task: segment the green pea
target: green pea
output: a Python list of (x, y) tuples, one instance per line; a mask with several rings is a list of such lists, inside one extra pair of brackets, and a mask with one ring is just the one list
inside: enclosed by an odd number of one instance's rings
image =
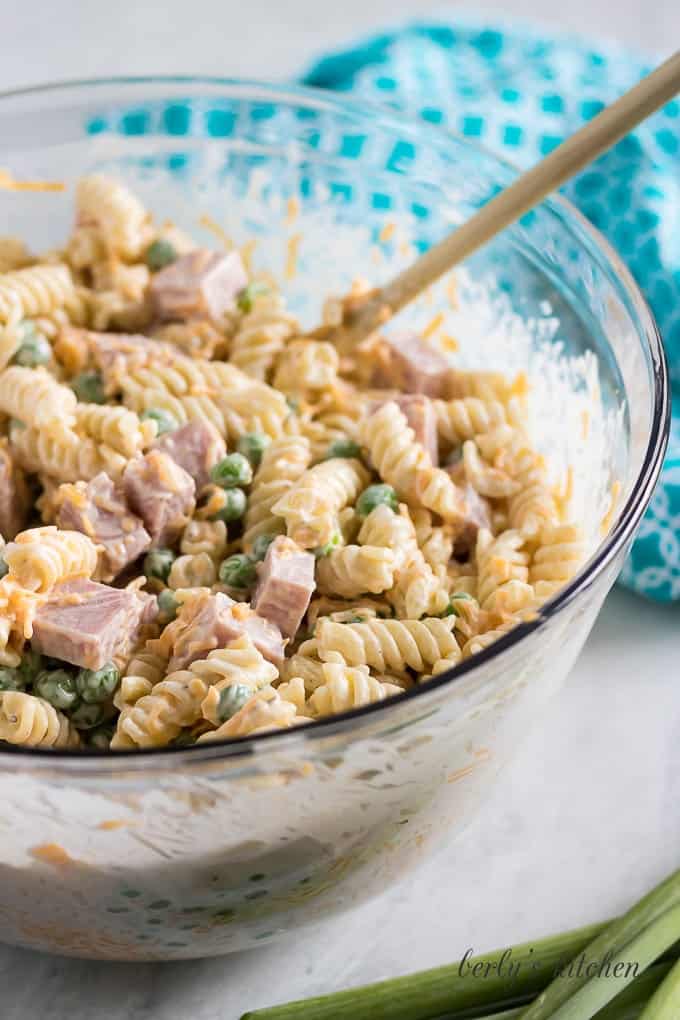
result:
[(24, 422), (17, 418), (9, 418), (9, 424), (10, 432), (17, 430), (23, 430), (27, 427)]
[(472, 596), (464, 592), (459, 592), (451, 595), (448, 606), (446, 608), (440, 615), (444, 617), (452, 615), (458, 616), (460, 615), (455, 605), (455, 601), (473, 601)]
[(175, 618), (177, 613), (179, 603), (178, 602), (174, 592), (170, 589), (166, 588), (157, 596), (157, 602), (160, 616), (164, 622), (169, 622)]
[(105, 666), (98, 670), (81, 669), (76, 675), (75, 682), (78, 693), (84, 702), (88, 704), (98, 704), (107, 700), (115, 691), (119, 683), (120, 675), (118, 670), (113, 663), (109, 662)]
[(38, 674), (45, 668), (43, 657), (37, 652), (28, 647), (23, 653), (21, 662), (18, 668), (28, 684), (33, 682)]
[(361, 450), (358, 444), (350, 439), (338, 439), (330, 444), (323, 459), (344, 458), (359, 458), (361, 454)]
[(101, 725), (106, 719), (109, 714), (109, 707), (104, 704), (90, 704), (82, 702), (70, 715), (70, 721), (77, 729), (86, 730), (92, 730)]
[(30, 320), (24, 320), (21, 324), (21, 338), (20, 345), (13, 358), (13, 363), (25, 367), (34, 367), (45, 364), (51, 359), (52, 349), (47, 339), (37, 329), (34, 323)]
[(237, 448), (238, 452), (247, 458), (252, 467), (256, 467), (260, 464), (264, 450), (270, 441), (269, 437), (260, 433), (249, 433), (240, 437), (237, 443)]
[(252, 545), (252, 551), (251, 556), (254, 561), (263, 561), (271, 544), (275, 540), (276, 536), (272, 534), (263, 534), (256, 537)]
[(213, 515), (212, 520), (222, 520), (227, 523), (238, 520), (244, 515), (247, 504), (247, 498), (245, 492), (239, 488), (225, 490), (224, 495), (225, 497), (223, 506), (217, 513)]
[(36, 677), (34, 681), (34, 689), (36, 694), (51, 704), (55, 708), (61, 710), (71, 709), (77, 704), (79, 697), (75, 682), (75, 676), (63, 669), (43, 670)]
[(6, 576), (9, 571), (9, 568), (4, 558), (0, 557), (0, 579)]
[(253, 474), (251, 464), (242, 453), (234, 453), (227, 456), (213, 466), (210, 473), (212, 481), (226, 489), (230, 489), (239, 486), (249, 485)]
[(286, 396), (286, 402), (291, 411), (295, 414), (298, 414), (300, 409), (300, 403), (298, 399), (290, 396)]
[(91, 730), (88, 735), (87, 742), (88, 746), (98, 750), (109, 750), (111, 741), (115, 731), (115, 727), (110, 724), (103, 724)]
[(220, 693), (217, 715), (221, 723), (225, 722), (238, 712), (254, 693), (248, 685), (236, 683), (229, 686)]
[(165, 582), (167, 581), (173, 563), (175, 559), (175, 555), (170, 549), (164, 548), (152, 549), (145, 557), (143, 567), (145, 576), (149, 579), (156, 579)]
[(172, 244), (167, 240), (160, 238), (150, 244), (145, 253), (145, 261), (148, 267), (153, 271), (157, 271), (174, 262), (178, 258), (178, 253)]
[(101, 375), (97, 372), (90, 371), (81, 373), (71, 381), (71, 387), (80, 401), (90, 403), (103, 404), (105, 401), (105, 394), (103, 381)]
[(385, 484), (375, 484), (366, 488), (360, 495), (356, 504), (356, 511), (360, 516), (365, 517), (374, 509), (380, 505), (386, 505), (391, 509), (396, 512), (398, 508), (398, 501), (396, 492), (392, 486)]
[(141, 413), (140, 418), (143, 420), (152, 420), (156, 422), (158, 436), (176, 430), (179, 424), (172, 414), (161, 408), (149, 408)]
[(235, 554), (222, 561), (219, 570), (219, 577), (221, 582), (231, 587), (245, 589), (253, 585), (257, 577), (256, 566), (252, 559), (244, 554)]
[(265, 283), (258, 281), (253, 281), (240, 291), (237, 297), (237, 304), (239, 309), (244, 313), (248, 313), (252, 310), (254, 299), (259, 296), (270, 292), (270, 287)]
[(315, 558), (322, 558), (329, 555), (331, 552), (341, 544), (342, 538), (340, 532), (335, 532), (328, 543), (312, 550)]
[(23, 691), (27, 686), (25, 678), (19, 669), (6, 667), (0, 668), (0, 691)]
[(197, 735), (190, 729), (184, 729), (172, 742), (172, 747), (186, 747), (193, 746), (197, 741)]

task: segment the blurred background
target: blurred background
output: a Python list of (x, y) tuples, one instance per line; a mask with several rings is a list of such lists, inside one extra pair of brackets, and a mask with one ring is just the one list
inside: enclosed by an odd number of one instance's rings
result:
[[(0, 0), (2, 32), (0, 46), (0, 89), (57, 79), (113, 74), (191, 72), (227, 76), (250, 76), (275, 79), (297, 76), (317, 54), (371, 32), (416, 17), (454, 18), (460, 9), (480, 14), (480, 5), (469, 3), (436, 4), (423, 0), (338, 0), (189, 0), (61, 0), (26, 4), (16, 0)], [(527, 19), (593, 39), (610, 38), (647, 53), (667, 52), (680, 42), (680, 5), (677, 0), (506, 0), (482, 6), (482, 10), (498, 16)]]

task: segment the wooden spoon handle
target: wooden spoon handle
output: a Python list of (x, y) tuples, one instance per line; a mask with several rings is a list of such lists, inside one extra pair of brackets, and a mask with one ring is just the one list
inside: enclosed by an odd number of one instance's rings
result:
[(354, 302), (352, 311), (337, 332), (343, 334), (343, 346), (351, 346), (361, 341), (443, 275), (524, 214), (680, 92), (680, 50), (659, 67), (562, 143), (547, 156), (488, 202), (471, 218), (422, 255), (413, 264), (382, 287), (368, 295), (363, 303)]

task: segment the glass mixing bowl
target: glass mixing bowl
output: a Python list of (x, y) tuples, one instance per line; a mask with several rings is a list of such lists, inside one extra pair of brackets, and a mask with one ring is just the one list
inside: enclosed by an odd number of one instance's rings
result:
[[(28, 947), (85, 957), (135, 960), (201, 957), (257, 946), (374, 896), (462, 827), (479, 808), (505, 758), (570, 669), (618, 572), (653, 489), (665, 451), (668, 393), (663, 351), (651, 316), (626, 268), (599, 235), (565, 202), (557, 197), (542, 205), (468, 263), (452, 287), (436, 290), (409, 313), (422, 323), (442, 310), (450, 316), (466, 365), (530, 374), (538, 398), (536, 438), (557, 461), (570, 460), (593, 552), (578, 576), (533, 619), (450, 672), (391, 701), (336, 717), (314, 726), (219, 746), (119, 754), (35, 752), (5, 749), (0, 755), (0, 939)], [(253, 257), (283, 277), (286, 292), (306, 325), (318, 318), (325, 294), (343, 292), (357, 275), (378, 282), (465, 217), (514, 177), (513, 169), (473, 144), (424, 124), (311, 90), (202, 79), (139, 79), (68, 84), (7, 94), (0, 99), (1, 163), (19, 178), (74, 180), (95, 169), (117, 174), (137, 190), (159, 216), (168, 215), (193, 232), (222, 230), (239, 242), (257, 238)], [(57, 245), (66, 235), (72, 213), (72, 192), (59, 193), (0, 192), (2, 233), (25, 236), (36, 249)]]

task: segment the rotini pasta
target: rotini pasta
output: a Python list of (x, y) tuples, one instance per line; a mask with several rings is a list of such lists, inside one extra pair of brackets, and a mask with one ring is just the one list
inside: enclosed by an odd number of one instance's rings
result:
[[(436, 310), (420, 336), (379, 331), (358, 346), (349, 335), (337, 342), (332, 330), (364, 300), (369, 286), (358, 281), (347, 297), (325, 301), (324, 327), (303, 335), (281, 289), (250, 241), (236, 249), (214, 222), (223, 251), (202, 247), (169, 223), (159, 224), (123, 183), (97, 173), (79, 182), (74, 229), (63, 247), (35, 256), (15, 237), (0, 240), (0, 743), (39, 748), (84, 746), (104, 750), (184, 746), (285, 730), (388, 699), (447, 670), (542, 612), (541, 607), (577, 572), (586, 554), (586, 539), (569, 517), (576, 472), (557, 473), (532, 443), (528, 379), (455, 368), (445, 313)], [(284, 276), (294, 276), (300, 235), (291, 236)]]
[(66, 717), (48, 702), (33, 695), (17, 691), (0, 692), (0, 739), (14, 745), (38, 748), (76, 748), (80, 742), (78, 733)]

